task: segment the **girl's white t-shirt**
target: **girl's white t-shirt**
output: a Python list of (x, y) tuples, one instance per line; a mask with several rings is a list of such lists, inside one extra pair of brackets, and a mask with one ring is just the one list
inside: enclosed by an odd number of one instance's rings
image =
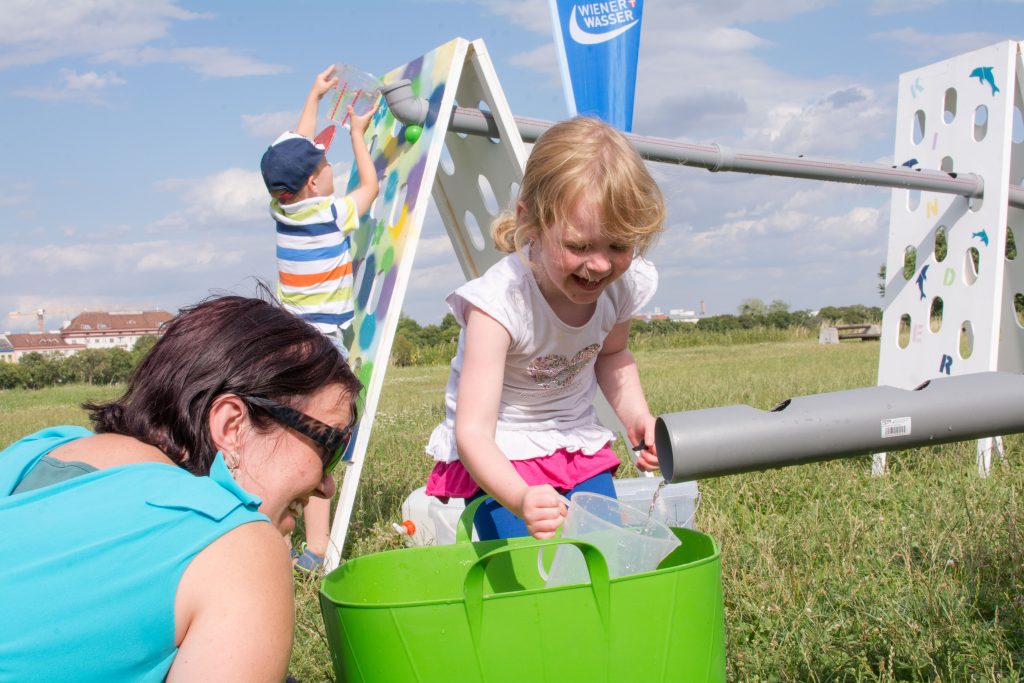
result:
[(601, 293), (591, 319), (577, 328), (560, 321), (542, 295), (524, 251), (504, 257), (480, 277), (468, 282), (445, 299), (462, 329), (446, 390), (446, 418), (432, 433), (426, 449), (437, 461), (450, 462), (459, 459), (453, 429), (465, 342), (465, 315), (468, 303), (474, 305), (503, 325), (511, 336), (496, 426), (496, 444), (511, 461), (549, 455), (560, 448), (591, 455), (606, 445), (615, 436), (598, 421), (592, 403), (598, 389), (594, 362), (608, 334), (616, 324), (630, 319), (647, 305), (657, 289), (658, 276), (653, 264), (638, 256), (627, 271)]

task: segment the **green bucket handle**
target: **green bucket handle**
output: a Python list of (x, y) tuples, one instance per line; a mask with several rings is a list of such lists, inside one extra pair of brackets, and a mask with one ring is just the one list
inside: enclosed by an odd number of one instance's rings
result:
[(484, 495), (467, 504), (456, 525), (455, 543), (467, 543), (472, 541), (473, 522), (476, 512), (479, 508), (489, 497)]
[(590, 579), (590, 585), (602, 624), (607, 634), (610, 617), (610, 592), (609, 575), (606, 561), (599, 549), (592, 544), (576, 539), (562, 538), (531, 541), (528, 546), (503, 546), (489, 552), (478, 559), (467, 569), (463, 590), (468, 623), (475, 646), (479, 646), (479, 640), (482, 623), (483, 601), (483, 587), (487, 564), (496, 557), (515, 550), (521, 550), (525, 547), (541, 549), (548, 546), (573, 545), (582, 552)]

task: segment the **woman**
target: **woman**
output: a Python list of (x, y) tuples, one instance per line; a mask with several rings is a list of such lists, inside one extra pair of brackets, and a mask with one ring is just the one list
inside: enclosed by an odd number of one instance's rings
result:
[(28, 436), (0, 453), (0, 676), (0, 680), (153, 680), (284, 681), (290, 654), (294, 615), (290, 557), (281, 536), (293, 530), (296, 516), (311, 496), (330, 498), (336, 490), (331, 471), (345, 451), (355, 418), (355, 399), (361, 386), (332, 343), (313, 327), (266, 301), (227, 295), (181, 311), (137, 369), (123, 397), (106, 404), (87, 404), (96, 434), (78, 427), (56, 427)]

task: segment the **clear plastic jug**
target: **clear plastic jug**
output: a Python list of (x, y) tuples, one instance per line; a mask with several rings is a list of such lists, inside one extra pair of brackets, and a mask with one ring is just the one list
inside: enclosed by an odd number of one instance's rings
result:
[[(613, 498), (594, 493), (581, 492), (573, 495), (563, 527), (562, 537), (584, 541), (597, 547), (605, 558), (611, 578), (652, 571), (680, 542), (670, 528), (648, 513)], [(588, 582), (588, 572), (581, 552), (573, 546), (560, 546), (556, 551), (545, 583), (549, 587)]]
[(328, 119), (332, 122), (348, 126), (348, 105), (352, 105), (354, 113), (358, 115), (364, 114), (372, 108), (380, 98), (381, 88), (379, 80), (375, 77), (349, 64), (339, 63), (336, 67), (335, 75), (338, 79), (338, 86), (331, 91), (329, 104), (326, 113)]

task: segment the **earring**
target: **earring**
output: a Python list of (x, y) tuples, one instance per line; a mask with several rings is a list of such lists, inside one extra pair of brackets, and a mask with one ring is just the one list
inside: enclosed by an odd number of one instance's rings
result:
[(240, 456), (235, 452), (226, 452), (224, 455), (225, 462), (230, 472), (234, 473), (238, 470), (240, 462)]

